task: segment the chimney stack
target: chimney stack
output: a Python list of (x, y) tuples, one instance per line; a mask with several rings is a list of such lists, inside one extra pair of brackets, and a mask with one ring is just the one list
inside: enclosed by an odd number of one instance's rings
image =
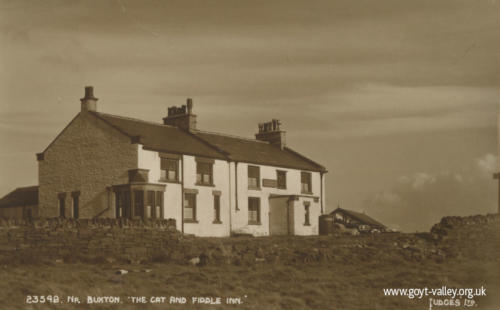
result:
[(273, 119), (269, 122), (259, 123), (258, 128), (259, 126), (259, 132), (255, 136), (257, 140), (269, 142), (271, 144), (280, 147), (282, 150), (286, 145), (286, 140), (285, 131), (280, 130), (281, 122), (277, 119)]
[(92, 111), (97, 111), (97, 102), (98, 98), (95, 98), (93, 92), (93, 87), (91, 86), (86, 86), (85, 89), (85, 96), (79, 100), (81, 100), (81, 112)]
[(188, 98), (186, 105), (182, 105), (181, 107), (173, 106), (168, 108), (168, 116), (163, 118), (163, 123), (166, 125), (174, 126), (179, 128), (183, 130), (190, 131), (196, 130), (196, 116), (193, 112), (193, 102), (191, 98)]

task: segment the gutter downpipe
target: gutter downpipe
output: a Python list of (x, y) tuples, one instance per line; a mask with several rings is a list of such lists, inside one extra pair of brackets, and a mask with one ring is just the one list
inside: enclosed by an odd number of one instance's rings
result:
[(184, 162), (184, 155), (181, 155), (181, 178), (182, 178), (181, 185), (181, 231), (183, 235), (184, 233), (184, 201), (185, 197), (184, 192), (184, 169), (185, 171)]
[(228, 198), (229, 204), (229, 236), (231, 236), (232, 230), (232, 199), (231, 176), (230, 161), (228, 161), (228, 169), (229, 185), (229, 189), (228, 187), (229, 193), (229, 200)]
[(235, 211), (239, 211), (238, 202), (238, 179), (237, 166), (238, 162), (235, 161)]
[(324, 209), (323, 202), (323, 179), (324, 173), (322, 172), (320, 172), (320, 199), (321, 215), (325, 214), (324, 213), (323, 207)]

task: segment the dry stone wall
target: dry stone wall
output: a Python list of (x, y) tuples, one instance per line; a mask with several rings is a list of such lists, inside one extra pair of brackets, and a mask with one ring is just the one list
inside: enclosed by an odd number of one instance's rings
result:
[(106, 219), (78, 220), (53, 218), (55, 219), (37, 220), (31, 223), (17, 220), (0, 220), (0, 257), (10, 262), (17, 260), (21, 262), (36, 262), (45, 260), (82, 261), (93, 261), (106, 260), (111, 261), (120, 260), (132, 262), (151, 259), (155, 252), (162, 251), (173, 240), (181, 236), (175, 228), (175, 219), (149, 221), (120, 219)]
[(325, 262), (340, 262), (346, 264), (359, 264), (367, 261), (374, 262), (390, 261), (394, 263), (430, 261), (440, 262), (467, 257), (483, 260), (498, 260), (496, 249), (500, 243), (500, 216), (495, 214), (465, 217), (445, 217), (427, 233), (393, 233), (367, 234), (356, 236), (339, 235), (335, 236), (302, 236), (202, 238), (182, 234), (176, 230), (174, 220), (154, 220), (150, 221), (117, 219), (73, 220), (52, 219), (36, 221), (32, 223), (0, 220), (0, 264), (52, 263), (56, 262), (113, 263), (157, 263), (205, 265), (223, 265), (227, 264), (245, 266), (265, 263), (272, 264), (321, 264)]

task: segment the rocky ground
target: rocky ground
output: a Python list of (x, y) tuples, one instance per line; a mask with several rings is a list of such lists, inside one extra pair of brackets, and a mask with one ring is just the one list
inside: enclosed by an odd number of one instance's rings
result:
[[(478, 288), (485, 287), (487, 295), (471, 298), (475, 309), (500, 309), (500, 299), (497, 294), (500, 290), (500, 217), (496, 215), (485, 216), (445, 218), (428, 233), (408, 234), (398, 233), (352, 236), (341, 235), (308, 237), (214, 238), (189, 238), (178, 236), (169, 240), (169, 245), (145, 258), (98, 256), (87, 257), (82, 252), (64, 257), (29, 257), (18, 255), (3, 256), (1, 275), (0, 299), (4, 309), (25, 309), (35, 305), (26, 303), (27, 297), (33, 302), (32, 296), (58, 295), (59, 303), (36, 303), (36, 308), (62, 309), (88, 307), (87, 296), (101, 297), (108, 296), (120, 297), (121, 304), (105, 303), (91, 306), (105, 309), (172, 308), (313, 309), (429, 309), (430, 297), (416, 298), (384, 296), (383, 288)], [(210, 297), (202, 301), (217, 303), (217, 297), (221, 298), (221, 305), (194, 304), (192, 297)], [(68, 303), (68, 296), (77, 296), (81, 303)], [(153, 304), (153, 297), (166, 297), (163, 303)], [(172, 296), (180, 303), (186, 297), (186, 304), (169, 304)], [(432, 309), (452, 309), (451, 306), (434, 305)], [(458, 298), (464, 308), (465, 298)], [(439, 297), (442, 302), (450, 298)], [(238, 304), (228, 304), (228, 300)]]

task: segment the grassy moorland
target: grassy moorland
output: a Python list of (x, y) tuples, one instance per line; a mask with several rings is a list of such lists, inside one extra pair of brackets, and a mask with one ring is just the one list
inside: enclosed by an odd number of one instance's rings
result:
[[(486, 287), (487, 297), (474, 297), (475, 309), (500, 309), (500, 220), (491, 223), (452, 227), (443, 238), (438, 240), (413, 234), (392, 234), (372, 236), (339, 236), (295, 238), (293, 242), (302, 246), (306, 252), (317, 253), (319, 247), (328, 248), (328, 254), (321, 256), (310, 255), (301, 260), (282, 260), (256, 259), (222, 264), (210, 261), (202, 267), (165, 261), (130, 264), (104, 261), (91, 263), (51, 261), (42, 260), (28, 264), (6, 264), (0, 267), (0, 297), (2, 309), (69, 309), (88, 308), (111, 309), (211, 309), (228, 308), (251, 309), (429, 309), (429, 297), (410, 299), (406, 297), (383, 296), (382, 288), (438, 288), (444, 286), (456, 288), (471, 288)], [(58, 295), (65, 303), (68, 296), (79, 296), (81, 303), (37, 304), (26, 304), (26, 297), (33, 295)], [(290, 243), (289, 238), (247, 238), (239, 241), (280, 247)], [(87, 296), (121, 296), (121, 304), (87, 304)], [(191, 297), (222, 297), (222, 305), (192, 304)], [(187, 297), (187, 304), (173, 305), (169, 303), (170, 296)], [(165, 303), (153, 304), (149, 302), (151, 296), (166, 296)], [(226, 302), (225, 297), (240, 298), (241, 304), (229, 306)], [(147, 303), (132, 303), (131, 296), (146, 296)], [(432, 309), (453, 309), (464, 308), (463, 303), (461, 307), (435, 306)], [(200, 238), (193, 241), (203, 243), (216, 241)], [(121, 268), (129, 272), (121, 275), (115, 273)]]

